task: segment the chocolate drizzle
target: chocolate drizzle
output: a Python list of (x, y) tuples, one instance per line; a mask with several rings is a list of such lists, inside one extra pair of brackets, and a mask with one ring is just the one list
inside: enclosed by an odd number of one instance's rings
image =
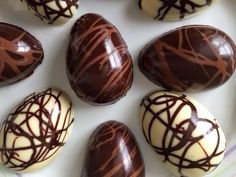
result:
[[(148, 121), (148, 125), (147, 129), (143, 128), (144, 135), (147, 141), (157, 153), (163, 157), (163, 161), (169, 163), (173, 165), (178, 169), (178, 173), (182, 176), (186, 176), (183, 170), (190, 169), (200, 169), (206, 172), (211, 171), (220, 164), (218, 163), (214, 163), (212, 158), (217, 158), (224, 153), (225, 149), (220, 150), (219, 145), (222, 140), (220, 134), (220, 128), (216, 121), (212, 122), (210, 119), (203, 117), (199, 117), (197, 109), (193, 103), (187, 99), (185, 95), (178, 96), (167, 92), (164, 92), (155, 96), (158, 92), (154, 92), (142, 100), (141, 106), (143, 106), (145, 111), (142, 115), (143, 126), (145, 121), (147, 114), (152, 114), (151, 120)], [(200, 141), (212, 133), (216, 134), (217, 141), (216, 146), (212, 144), (212, 152), (210, 155), (207, 151), (203, 146)], [(161, 146), (156, 146), (153, 144), (154, 138), (158, 138), (158, 135), (150, 135), (155, 126), (154, 124), (161, 124), (165, 129), (163, 135)], [(191, 159), (187, 155), (192, 147), (197, 144), (201, 147), (202, 151), (204, 152), (205, 156), (195, 161)], [(184, 119), (176, 124), (177, 119), (178, 115), (183, 109), (191, 109), (191, 117)], [(201, 126), (199, 124), (207, 125), (208, 129), (202, 129), (202, 134), (198, 134), (196, 137), (196, 132), (197, 126)], [(160, 108), (157, 112), (154, 110), (154, 106), (158, 106)]]
[(135, 138), (132, 133), (127, 126), (122, 123), (114, 121), (109, 121), (102, 124), (95, 130), (90, 139), (87, 150), (83, 171), (81, 177), (145, 177), (145, 169), (143, 160), (137, 143)]
[(236, 66), (236, 48), (232, 39), (224, 32), (216, 28), (205, 25), (189, 25), (178, 28), (164, 34), (151, 41), (151, 42), (144, 47), (140, 54), (138, 63), (140, 70), (145, 76), (156, 84), (160, 85), (165, 88), (180, 91), (184, 91), (188, 90), (193, 91), (214, 88), (223, 84), (232, 76)]
[(96, 105), (103, 104), (110, 104), (115, 102), (125, 95), (132, 85), (133, 78), (132, 65), (132, 60), (126, 44), (121, 35), (114, 25), (113, 25), (101, 16), (96, 14), (86, 14), (77, 20), (72, 29), (68, 48), (67, 59), (67, 73), (72, 87), (78, 96), (83, 99), (83, 100)]
[(36, 67), (42, 62), (44, 55), (43, 49), (40, 42), (33, 36), (21, 28), (13, 25), (1, 22), (0, 25), (0, 86), (3, 86), (14, 83), (27, 77), (32, 74)]
[[(190, 15), (196, 12), (197, 9), (212, 5), (212, 0), (207, 0), (197, 1), (197, 2), (193, 0), (159, 0), (161, 3), (160, 7), (157, 10), (157, 14), (155, 17), (155, 19), (164, 20), (166, 17), (173, 9), (179, 11), (179, 17), (180, 19), (185, 17), (186, 15)], [(142, 8), (142, 1), (144, 0), (139, 0), (139, 6), (141, 10)], [(190, 7), (192, 8), (189, 8)]]
[[(46, 21), (50, 24), (52, 24), (63, 18), (63, 20), (72, 18), (74, 14), (73, 10), (76, 9), (78, 9), (78, 0), (39, 0), (41, 1), (35, 0), (21, 0), (22, 2), (25, 1), (25, 2), (28, 6), (29, 10), (33, 10), (34, 14), (41, 19), (41, 20)], [(39, 10), (40, 8), (40, 12)]]
[[(57, 153), (58, 151), (64, 144), (68, 135), (68, 131), (71, 127), (74, 120), (71, 114), (72, 104), (68, 102), (68, 109), (64, 110), (61, 100), (65, 95), (61, 92), (56, 91), (51, 89), (49, 89), (37, 94), (34, 93), (27, 97), (23, 103), (19, 105), (15, 111), (9, 115), (7, 119), (4, 121), (0, 131), (1, 139), (0, 155), (1, 161), (5, 166), (19, 172), (27, 170), (32, 166), (36, 164), (47, 161)], [(28, 155), (24, 155), (21, 153), (29, 153)], [(30, 159), (26, 159), (27, 156)]]

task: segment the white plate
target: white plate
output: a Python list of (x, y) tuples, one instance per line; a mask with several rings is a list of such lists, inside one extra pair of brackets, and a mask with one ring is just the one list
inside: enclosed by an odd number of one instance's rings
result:
[[(36, 172), (22, 175), (24, 177), (79, 177), (81, 173), (82, 165), (88, 139), (94, 129), (101, 123), (108, 120), (117, 120), (125, 123), (134, 133), (140, 146), (144, 158), (146, 169), (146, 177), (168, 177), (172, 176), (157, 158), (154, 152), (145, 141), (144, 137), (141, 130), (141, 125), (138, 115), (138, 107), (143, 96), (148, 92), (158, 87), (146, 79), (140, 72), (137, 66), (137, 57), (141, 48), (148, 42), (155, 37), (171, 29), (185, 25), (192, 24), (205, 24), (214, 26), (220, 28), (231, 36), (234, 41), (236, 41), (236, 0), (223, 0), (212, 8), (205, 12), (197, 16), (190, 19), (174, 22), (161, 22), (155, 21), (141, 13), (135, 0), (81, 0), (78, 14), (70, 22), (63, 26), (57, 27), (50, 26), (42, 22), (25, 10), (18, 0), (0, 0), (0, 21), (15, 24), (27, 30), (42, 42), (45, 52), (45, 57), (42, 65), (40, 65), (32, 76), (18, 83), (6, 87), (0, 88), (0, 119), (4, 120), (8, 113), (26, 96), (33, 92), (42, 90), (49, 87), (54, 86), (64, 89), (71, 97), (75, 108), (75, 126), (71, 138), (57, 158), (45, 168)], [(101, 14), (115, 25), (119, 29), (127, 43), (133, 58), (135, 78), (132, 88), (125, 97), (115, 104), (108, 106), (91, 106), (79, 100), (71, 89), (66, 75), (65, 66), (65, 56), (70, 29), (77, 18), (83, 14), (88, 12), (92, 12)], [(225, 158), (220, 166), (214, 172), (210, 177), (236, 177), (236, 101), (236, 72), (231, 79), (224, 85), (216, 89), (205, 92), (188, 94), (208, 108), (218, 120), (222, 127), (226, 135), (227, 141), (227, 150)], [(8, 172), (0, 168), (0, 177), (11, 177), (16, 176), (14, 173)]]

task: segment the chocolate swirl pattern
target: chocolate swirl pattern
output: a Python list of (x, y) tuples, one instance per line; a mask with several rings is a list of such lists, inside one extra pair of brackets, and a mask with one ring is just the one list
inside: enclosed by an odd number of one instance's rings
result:
[(127, 47), (124, 41), (116, 27), (99, 15), (95, 14), (86, 14), (77, 20), (71, 32), (67, 56), (67, 73), (72, 87), (78, 96), (83, 99), (83, 100), (93, 104), (110, 104), (115, 102), (125, 95), (130, 88), (133, 80), (132, 64), (132, 60)]
[(3, 86), (14, 83), (27, 77), (32, 74), (38, 65), (42, 62), (44, 54), (43, 49), (40, 42), (34, 37), (22, 28), (9, 24), (0, 22), (0, 86)]
[(83, 171), (81, 177), (145, 177), (145, 169), (141, 153), (140, 152), (134, 136), (128, 128), (128, 127), (121, 123), (114, 121), (109, 121), (100, 125), (94, 132), (91, 137), (89, 142), (85, 160)]
[(42, 21), (45, 21), (50, 24), (61, 24), (65, 23), (72, 18), (77, 11), (79, 2), (78, 0), (39, 0), (41, 1), (35, 0), (19, 0), (25, 3), (28, 6), (29, 10), (33, 12), (35, 16), (39, 17)]
[(19, 173), (32, 171), (37, 169), (43, 167), (53, 159), (65, 143), (71, 131), (73, 122), (73, 116), (72, 105), (67, 95), (57, 90), (48, 89), (39, 93), (34, 93), (27, 97), (8, 117), (3, 123), (0, 130), (0, 162), (7, 167), (14, 171), (21, 172)]
[(165, 163), (171, 172), (178, 176), (197, 177), (206, 175), (216, 168), (220, 163), (223, 158), (225, 150), (225, 136), (217, 122), (207, 110), (196, 101), (184, 95), (178, 95), (170, 92), (162, 91), (158, 91), (152, 93), (144, 98), (141, 104), (140, 115), (142, 119), (143, 132), (147, 141), (159, 156), (161, 160)]
[(220, 30), (210, 26), (200, 25), (189, 25), (191, 26), (186, 26), (173, 30), (158, 37), (145, 46), (143, 50), (141, 51), (139, 59), (139, 67), (141, 72), (149, 79), (155, 83), (165, 88), (180, 91), (184, 91), (189, 90), (194, 91), (213, 88), (224, 84), (232, 75), (236, 66), (236, 48), (234, 42), (227, 34)]
[(218, 1), (219, 0), (139, 0), (139, 7), (147, 13), (152, 16), (156, 19), (161, 20), (176, 20), (191, 16), (197, 12), (201, 11), (212, 5), (214, 3)]

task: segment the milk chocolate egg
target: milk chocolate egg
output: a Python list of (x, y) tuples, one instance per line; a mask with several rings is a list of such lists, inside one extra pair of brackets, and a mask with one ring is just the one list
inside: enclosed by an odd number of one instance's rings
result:
[(165, 88), (180, 91), (198, 91), (198, 90), (214, 88), (223, 84), (232, 76), (236, 66), (236, 48), (234, 43), (230, 37), (222, 31), (211, 26), (199, 25), (191, 25), (175, 29), (156, 38), (144, 47), (139, 56), (139, 67), (141, 71), (148, 79)]
[(33, 36), (29, 33), (23, 29), (17, 26), (1, 22), (0, 23), (0, 87), (3, 86), (14, 83), (27, 77), (32, 74), (37, 67), (42, 62), (44, 54), (42, 46), (40, 42)]
[(190, 177), (201, 177), (213, 171), (221, 162), (224, 156), (226, 140), (223, 132), (216, 120), (202, 105), (195, 100), (187, 96), (165, 91), (155, 91), (143, 98), (140, 109), (140, 115), (142, 122), (143, 132), (147, 141), (170, 171), (177, 176)]
[(67, 56), (67, 72), (70, 83), (73, 89), (80, 98), (89, 103), (97, 105), (111, 104), (115, 102), (125, 95), (130, 88), (133, 80), (132, 64), (132, 60), (126, 44), (118, 30), (109, 22), (101, 16), (96, 14), (85, 14), (76, 21), (71, 32), (70, 37)]
[(27, 5), (29, 10), (37, 17), (38, 17), (43, 21), (47, 22), (49, 24), (63, 24), (69, 21), (76, 13), (78, 8), (79, 2), (79, 0), (33, 0), (19, 0), (21, 1)]
[(145, 177), (145, 169), (143, 160), (137, 144), (135, 138), (127, 126), (122, 123), (114, 121), (109, 121), (104, 123), (97, 127), (97, 128), (92, 135), (89, 142), (85, 159), (82, 173), (81, 177)]
[(66, 142), (71, 132), (74, 118), (73, 115), (72, 104), (68, 96), (64, 93), (56, 89), (48, 89), (39, 93), (34, 93), (30, 95), (12, 112), (9, 115), (0, 128), (0, 163), (11, 169), (20, 173), (33, 171), (45, 166), (55, 157)]
[(139, 0), (139, 6), (142, 11), (143, 11), (147, 14), (155, 19), (169, 21), (177, 20), (185, 18), (190, 17), (208, 8), (214, 4), (215, 3), (219, 1), (220, 0)]

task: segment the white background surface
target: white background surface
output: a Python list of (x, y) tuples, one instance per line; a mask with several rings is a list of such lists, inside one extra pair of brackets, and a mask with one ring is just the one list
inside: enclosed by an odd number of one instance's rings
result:
[[(154, 152), (145, 141), (144, 137), (141, 130), (141, 124), (138, 115), (138, 107), (143, 96), (150, 91), (159, 87), (153, 84), (142, 75), (137, 66), (137, 57), (142, 47), (148, 42), (155, 37), (174, 28), (190, 24), (205, 24), (214, 26), (220, 28), (231, 36), (234, 41), (236, 41), (236, 0), (223, 0), (207, 11), (197, 16), (190, 19), (174, 22), (158, 22), (148, 17), (141, 13), (135, 0), (81, 0), (79, 10), (76, 16), (70, 22), (63, 26), (56, 27), (50, 26), (30, 14), (21, 4), (18, 0), (0, 0), (0, 21), (14, 24), (24, 28), (41, 41), (44, 48), (45, 56), (43, 63), (38, 67), (33, 75), (22, 81), (9, 86), (0, 88), (0, 120), (3, 121), (9, 112), (28, 95), (33, 92), (41, 91), (49, 87), (56, 86), (66, 91), (70, 96), (74, 105), (75, 115), (75, 123), (72, 135), (62, 151), (56, 159), (45, 168), (30, 174), (24, 174), (23, 177), (80, 177), (86, 147), (89, 137), (94, 129), (101, 123), (108, 120), (117, 120), (125, 123), (132, 131), (136, 137), (141, 149), (144, 159), (146, 167), (146, 177), (167, 177), (171, 176), (156, 157)], [(101, 14), (118, 28), (126, 41), (133, 58), (134, 68), (134, 80), (132, 88), (125, 97), (115, 104), (108, 106), (92, 106), (85, 103), (78, 99), (70, 87), (66, 74), (65, 67), (65, 57), (70, 29), (77, 18), (88, 12), (92, 12)], [(231, 79), (224, 85), (216, 89), (205, 92), (188, 94), (204, 105), (214, 115), (221, 125), (226, 135), (228, 148), (236, 142), (236, 72)], [(214, 172), (216, 174), (224, 168), (225, 159), (220, 167)], [(220, 175), (226, 177), (231, 175)], [(231, 156), (232, 159), (236, 157)]]

